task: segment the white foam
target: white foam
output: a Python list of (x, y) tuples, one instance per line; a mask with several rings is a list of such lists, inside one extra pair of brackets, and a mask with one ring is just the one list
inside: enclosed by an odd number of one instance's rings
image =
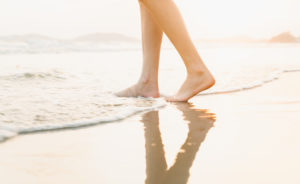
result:
[(203, 93), (198, 94), (198, 96), (207, 95), (219, 94), (232, 93), (247, 90), (252, 89), (263, 86), (263, 85), (276, 80), (280, 78), (280, 75), (284, 73), (295, 72), (300, 72), (300, 69), (290, 69), (286, 70), (281, 70), (272, 72), (269, 76), (259, 81), (256, 81), (252, 82), (249, 84), (244, 85), (230, 88), (231, 89), (221, 90), (216, 90), (205, 92), (201, 92)]
[[(96, 118), (85, 120), (81, 120), (67, 123), (57, 124), (42, 124), (31, 126), (20, 125), (16, 126), (5, 123), (0, 123), (0, 142), (16, 136), (16, 135), (44, 131), (50, 131), (64, 129), (69, 129), (89, 126), (118, 121), (123, 120), (131, 116), (141, 112), (155, 110), (164, 107), (167, 103), (162, 99), (155, 99), (149, 98), (149, 100), (154, 100), (156, 103), (148, 107), (129, 107), (124, 111), (118, 113), (113, 116), (102, 118)], [(250, 84), (244, 86), (240, 86), (236, 88), (231, 88), (230, 90), (222, 91), (214, 91), (201, 94), (200, 95), (222, 94), (227, 93), (231, 93), (251, 89), (262, 86), (267, 83), (277, 80), (281, 74), (291, 72), (300, 72), (300, 69), (293, 69), (291, 70), (285, 70), (273, 72), (270, 76), (260, 81), (256, 81)], [(146, 97), (141, 99), (147, 99)]]
[[(159, 106), (155, 100), (149, 103), (143, 100), (117, 98), (111, 94), (116, 91), (126, 87), (136, 79), (136, 73), (140, 68), (136, 61), (140, 52), (121, 52), (116, 55), (113, 51), (104, 53), (81, 53), (54, 55), (56, 54), (46, 54), (34, 55), (30, 54), (14, 56), (2, 56), (0, 82), (2, 87), (0, 91), (1, 106), (0, 119), (1, 140), (3, 140), (18, 134), (34, 132), (86, 126), (121, 120), (141, 111), (150, 110)], [(217, 80), (217, 84), (200, 95), (206, 95), (236, 92), (255, 88), (278, 79), (282, 73), (300, 71), (299, 69), (286, 70), (289, 68), (299, 68), (299, 48), (292, 47), (284, 48), (262, 48), (254, 46), (251, 48), (216, 48), (202, 49), (209, 67)], [(125, 43), (124, 48), (118, 47), (118, 43), (107, 44), (84, 42), (73, 45), (69, 42), (61, 42), (52, 41), (48, 44), (43, 44), (44, 40), (39, 39), (35, 42), (25, 42), (16, 46), (17, 42), (24, 42), (19, 40), (11, 42), (11, 46), (0, 43), (0, 53), (6, 49), (18, 52), (39, 53), (51, 51), (96, 51), (100, 49), (108, 50), (118, 48), (127, 50), (132, 49)], [(162, 57), (161, 67), (164, 71), (160, 80), (163, 92), (171, 95), (178, 87), (178, 81), (184, 79), (183, 66), (173, 61), (179, 59), (175, 50), (167, 50)], [(133, 62), (123, 62), (122, 58), (132, 58)], [(122, 80), (115, 76), (116, 72), (122, 74)], [(51, 71), (57, 68), (59, 72)], [(125, 65), (128, 69), (124, 72)], [(237, 58), (236, 53), (240, 53)]]
[(1, 129), (2, 128), (0, 124), (0, 127), (0, 142), (13, 137), (17, 135), (18, 134), (14, 131), (7, 130), (3, 129)]
[[(156, 99), (155, 100), (156, 104), (149, 107), (133, 107), (127, 108), (127, 110), (114, 115), (114, 116), (103, 118), (97, 118), (85, 120), (81, 120), (73, 122), (66, 123), (60, 124), (47, 124), (32, 126), (15, 126), (7, 124), (1, 123), (0, 121), (0, 142), (13, 137), (20, 134), (30, 133), (37, 132), (46, 131), (50, 131), (64, 129), (69, 129), (83, 127), (96, 125), (105, 123), (114, 122), (126, 119), (127, 118), (136, 114), (147, 111), (156, 110), (165, 106), (166, 102), (162, 99)], [(154, 100), (154, 99), (150, 98), (143, 98), (145, 99)]]

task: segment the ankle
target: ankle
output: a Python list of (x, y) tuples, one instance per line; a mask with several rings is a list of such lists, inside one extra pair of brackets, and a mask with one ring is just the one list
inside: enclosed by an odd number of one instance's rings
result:
[(205, 77), (207, 81), (208, 80), (213, 86), (215, 83), (215, 79), (214, 77), (206, 67), (204, 68), (195, 68), (191, 70), (188, 70), (187, 72), (187, 76), (190, 77)]
[(137, 83), (136, 85), (136, 89), (139, 93), (142, 96), (147, 97), (151, 97), (156, 98), (160, 96), (159, 93), (159, 89), (158, 82), (157, 80), (141, 78)]
[(157, 86), (158, 84), (158, 80), (156, 79), (151, 78), (141, 77), (138, 82), (139, 85), (148, 86)]
[(207, 74), (207, 70), (206, 70), (202, 68), (198, 68), (194, 67), (196, 68), (192, 68), (188, 69), (187, 67), (187, 75), (190, 76), (200, 76), (205, 74), (206, 72)]

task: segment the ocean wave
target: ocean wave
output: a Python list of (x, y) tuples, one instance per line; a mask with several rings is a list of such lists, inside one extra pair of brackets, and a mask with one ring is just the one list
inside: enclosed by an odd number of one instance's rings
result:
[[(81, 54), (49, 55), (45, 55), (3, 56), (0, 78), (1, 87), (0, 92), (0, 140), (8, 139), (20, 134), (61, 129), (74, 128), (123, 120), (136, 113), (154, 109), (165, 105), (164, 101), (159, 105), (156, 100), (142, 100), (138, 98), (116, 98), (112, 93), (131, 84), (136, 78), (136, 73), (140, 68), (136, 61), (138, 52), (123, 52), (117, 54), (108, 52), (99, 54)], [(261, 48), (255, 49), (251, 48), (213, 49), (205, 50), (205, 55), (209, 67), (217, 80), (217, 85), (199, 95), (208, 95), (238, 92), (262, 86), (279, 78), (282, 73), (299, 71), (299, 48), (267, 48)], [(161, 90), (167, 94), (172, 94), (178, 87), (178, 81), (183, 80), (185, 76), (182, 65), (176, 65), (174, 61), (179, 59), (175, 51), (170, 50), (163, 55), (161, 66), (162, 71), (160, 80)], [(124, 62), (122, 59), (127, 57), (135, 62)], [(236, 53), (241, 53), (237, 58)], [(89, 44), (88, 41), (82, 44)]]
[[(97, 117), (91, 119), (83, 120), (85, 119), (72, 122), (59, 124), (46, 124), (34, 125), (36, 124), (30, 125), (16, 125), (5, 123), (0, 122), (0, 142), (16, 136), (22, 134), (34, 133), (37, 132), (50, 131), (66, 129), (72, 129), (77, 128), (97, 125), (107, 123), (115, 122), (123, 120), (134, 115), (142, 112), (154, 110), (164, 107), (166, 103), (163, 99), (143, 98), (142, 99), (152, 101), (151, 106), (141, 106), (129, 107), (122, 111), (112, 116), (108, 117), (97, 118)], [(140, 98), (137, 99), (141, 99), (141, 97)]]
[(140, 49), (141, 47), (139, 43), (136, 39), (117, 34), (93, 34), (87, 35), (72, 39), (58, 39), (36, 34), (20, 35), (15, 35), (3, 37), (0, 37), (0, 55), (25, 54), (55, 53), (85, 52), (117, 51), (132, 50)]
[(6, 130), (7, 128), (6, 127), (2, 127), (0, 123), (0, 142), (1, 142), (8, 139), (13, 137), (17, 135), (17, 133), (13, 131), (7, 130)]
[[(136, 104), (133, 106), (126, 107), (126, 104), (122, 103), (122, 100), (117, 103), (106, 104), (102, 105), (103, 108), (110, 107), (114, 108), (122, 106), (124, 108), (120, 111), (118, 113), (112, 114), (106, 117), (83, 119), (71, 122), (57, 123), (33, 124), (19, 123), (21, 124), (8, 123), (0, 122), (0, 142), (7, 140), (21, 134), (25, 134), (37, 132), (50, 131), (79, 128), (101, 124), (115, 122), (123, 120), (133, 115), (137, 114), (141, 112), (155, 110), (164, 107), (166, 104), (165, 100), (161, 99), (145, 98), (139, 97), (141, 98), (136, 98)], [(251, 89), (259, 87), (265, 84), (279, 79), (281, 74), (285, 73), (294, 72), (300, 72), (300, 69), (291, 69), (287, 70), (282, 70), (274, 72), (266, 78), (260, 81), (257, 81), (247, 85), (225, 90), (205, 92), (206, 93), (199, 94), (199, 96), (206, 95), (221, 94), (237, 92)], [(28, 77), (30, 78), (36, 76), (26, 75), (25, 73), (20, 76)], [(143, 101), (137, 102), (142, 99)], [(5, 114), (0, 114), (2, 116)]]
[(205, 91), (197, 95), (198, 96), (211, 95), (218, 94), (222, 94), (238, 92), (253, 89), (259, 87), (260, 87), (266, 84), (274, 81), (279, 79), (281, 74), (285, 73), (296, 72), (300, 72), (300, 69), (287, 69), (285, 70), (278, 70), (273, 72), (267, 77), (261, 80), (251, 82), (251, 83), (244, 85), (237, 86), (233, 88), (229, 88), (225, 90), (211, 90)]
[(66, 75), (63, 73), (56, 70), (51, 70), (53, 71), (45, 72), (26, 72), (13, 74), (7, 75), (0, 75), (0, 80), (18, 81), (27, 80), (61, 80), (66, 79)]

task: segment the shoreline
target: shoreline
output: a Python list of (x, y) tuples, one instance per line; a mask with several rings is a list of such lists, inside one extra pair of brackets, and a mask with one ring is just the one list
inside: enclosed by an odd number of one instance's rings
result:
[[(2, 183), (51, 183), (55, 182), (64, 183), (142, 183), (151, 176), (155, 178), (149, 167), (157, 169), (157, 165), (150, 166), (146, 158), (155, 159), (157, 154), (169, 166), (177, 166), (172, 179), (184, 179), (192, 184), (202, 183), (213, 184), (222, 183), (243, 184), (254, 183), (261, 184), (268, 183), (279, 184), (283, 182), (293, 184), (300, 183), (298, 173), (300, 162), (298, 145), (300, 125), (298, 125), (300, 108), (300, 86), (295, 85), (295, 79), (300, 78), (300, 73), (295, 72), (284, 74), (277, 80), (252, 90), (246, 90), (241, 93), (234, 93), (200, 96), (193, 98), (191, 102), (193, 107), (179, 107), (173, 104), (169, 104), (164, 108), (144, 113), (140, 113), (127, 119), (114, 123), (82, 128), (21, 135), (7, 141), (0, 143), (0, 174)], [(216, 114), (217, 119), (212, 128), (208, 126), (200, 127), (196, 126), (189, 129), (189, 125), (196, 120), (198, 112), (205, 113), (211, 112)], [(189, 134), (203, 138), (202, 143), (192, 141), (192, 147), (186, 146), (185, 140), (190, 140)], [(146, 130), (153, 130), (150, 137), (153, 144), (147, 144), (145, 127), (156, 123), (160, 123)], [(181, 158), (190, 164), (189, 166), (181, 165), (175, 158)], [(153, 150), (151, 145), (163, 145)], [(199, 128), (206, 133), (196, 133)], [(184, 158), (184, 152), (192, 155)], [(160, 152), (162, 146), (166, 152)], [(145, 157), (153, 153), (154, 157)], [(201, 125), (207, 125), (203, 120)], [(150, 113), (151, 117), (144, 116)], [(148, 122), (148, 118), (154, 122)]]
[[(12, 127), (7, 126), (7, 127), (3, 126), (3, 130), (1, 130), (5, 133), (0, 139), (0, 144), (16, 137), (24, 135), (31, 134), (47, 132), (63, 131), (70, 130), (74, 130), (83, 128), (87, 128), (104, 124), (110, 123), (114, 123), (127, 120), (126, 119), (136, 115), (139, 115), (143, 113), (162, 108), (167, 105), (167, 102), (163, 103), (162, 102), (153, 107), (138, 110), (138, 111), (130, 113), (126, 113), (114, 119), (108, 120), (104, 118), (100, 119), (95, 118), (90, 120), (72, 122), (62, 126), (58, 125), (55, 127), (47, 128), (47, 124), (45, 127), (38, 127), (31, 130), (22, 130), (18, 132)], [(280, 77), (283, 75), (296, 72), (300, 72), (300, 69), (274, 71), (271, 76), (258, 83), (254, 81), (254, 85), (246, 87), (240, 87), (239, 89), (235, 89), (227, 91), (214, 92), (202, 93), (195, 96), (194, 98), (211, 95), (223, 95), (235, 93), (255, 89), (261, 87), (269, 83), (276, 82), (276, 80), (280, 80)]]

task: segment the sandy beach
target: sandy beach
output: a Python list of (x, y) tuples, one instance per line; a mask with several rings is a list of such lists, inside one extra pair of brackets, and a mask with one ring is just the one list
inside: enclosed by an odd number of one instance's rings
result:
[(55, 183), (90, 184), (122, 184), (126, 183), (135, 184), (147, 183), (156, 184), (164, 183), (219, 184), (299, 184), (300, 156), (299, 137), (300, 123), (300, 86), (294, 83), (300, 78), (300, 73), (283, 73), (280, 79), (257, 88), (240, 92), (225, 94), (202, 96), (192, 99), (190, 104), (169, 104), (165, 107), (158, 110), (139, 114), (121, 121), (78, 129), (46, 132), (18, 136), (0, 144), (0, 176), (2, 184), (51, 184)]
[(0, 1), (0, 135), (0, 184), (300, 184), (300, 51), (300, 0), (192, 1), (166, 0), (162, 1), (82, 0), (20, 1), (16, 0)]

